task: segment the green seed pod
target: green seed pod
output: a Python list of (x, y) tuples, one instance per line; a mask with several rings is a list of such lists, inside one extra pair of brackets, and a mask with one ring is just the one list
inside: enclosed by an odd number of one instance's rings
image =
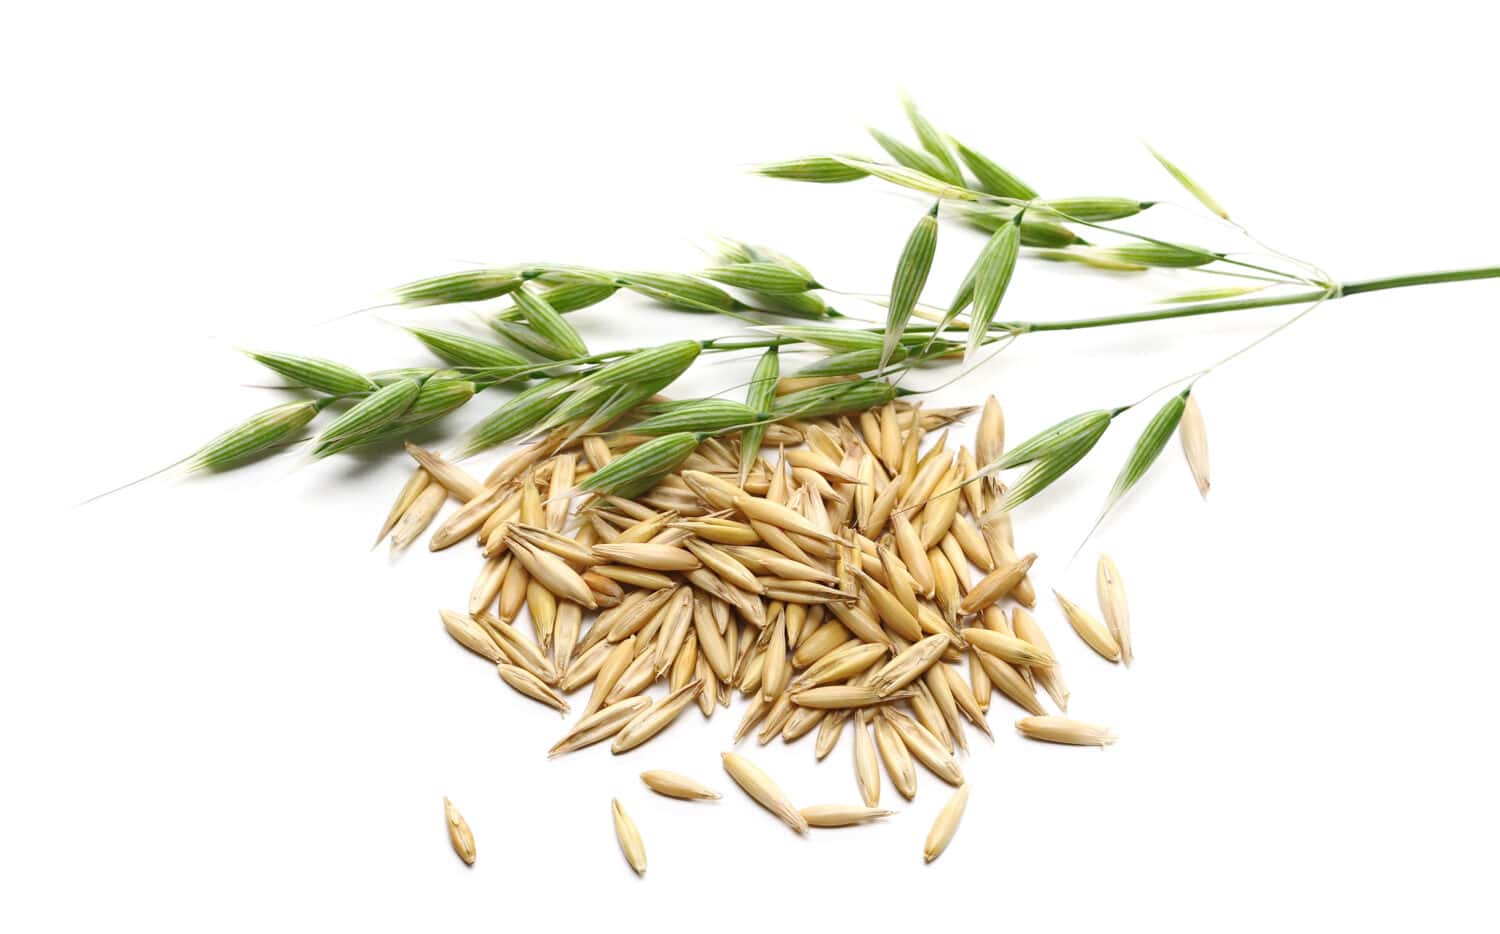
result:
[(1133, 272), (1145, 271), (1148, 267), (1135, 263), (1126, 262), (1102, 255), (1098, 251), (1090, 249), (1073, 249), (1071, 250), (1043, 250), (1033, 254), (1039, 258), (1056, 262), (1072, 262), (1103, 270)]
[(663, 407), (649, 418), (631, 425), (626, 430), (637, 434), (658, 435), (684, 431), (713, 434), (753, 423), (764, 417), (743, 403), (721, 399), (691, 399), (677, 401)]
[(1111, 197), (1085, 197), (1042, 201), (1032, 205), (1034, 209), (1066, 216), (1066, 218), (1092, 222), (1101, 222), (1131, 217), (1152, 206), (1155, 202), (1143, 202), (1132, 199)]
[(420, 280), (397, 287), (394, 291), (400, 301), (408, 305), (425, 305), (481, 301), (506, 294), (518, 288), (524, 280), (519, 269), (513, 267), (473, 270)]
[(380, 388), (401, 380), (410, 379), (420, 381), (426, 380), (437, 371), (431, 368), (415, 367), (402, 367), (373, 371), (367, 375)]
[(516, 306), (531, 329), (551, 344), (565, 352), (563, 359), (588, 355), (588, 348), (576, 330), (549, 304), (540, 295), (522, 286), (514, 292)]
[(902, 102), (908, 120), (924, 149), (944, 167), (944, 173), (940, 176), (957, 184), (963, 184), (963, 175), (944, 136), (922, 115), (912, 99), (904, 96)]
[(1190, 387), (1170, 398), (1154, 416), (1143, 431), (1116, 480), (1105, 508), (1106, 512), (1136, 484), (1160, 455), (1166, 443), (1181, 421), (1190, 391)]
[(246, 351), (247, 355), (256, 361), (293, 382), (314, 390), (334, 395), (341, 395), (368, 392), (378, 388), (369, 377), (345, 365), (323, 359), (272, 352), (260, 352)]
[[(570, 282), (555, 286), (540, 293), (540, 297), (559, 313), (567, 313), (589, 307), (608, 299), (618, 290), (618, 286), (612, 280), (604, 283), (589, 281)], [(498, 313), (495, 317), (501, 320), (512, 321), (522, 320), (524, 316), (517, 307), (512, 306)]]
[(810, 156), (803, 158), (763, 164), (752, 169), (754, 173), (769, 177), (817, 183), (840, 183), (853, 181), (866, 177), (868, 173), (845, 163), (837, 158), (829, 156)]
[[(634, 390), (630, 387), (622, 387), (591, 385), (582, 379), (573, 389), (559, 400), (554, 401), (554, 405), (545, 416), (529, 428), (527, 436), (533, 436), (571, 422), (588, 419), (613, 399), (621, 399)], [(641, 398), (650, 397), (648, 393)]]
[(529, 388), (519, 393), (470, 428), (458, 442), (456, 457), (463, 458), (515, 438), (538, 423), (550, 411), (557, 407), (564, 392), (576, 382), (572, 377), (553, 379)]
[(1021, 218), (1019, 214), (1016, 220), (1004, 226), (992, 236), (977, 259), (972, 272), (974, 280), (974, 307), (971, 315), (965, 359), (972, 356), (986, 336), (990, 325), (1011, 279), (1019, 250), (1019, 235)]
[(401, 428), (410, 428), (431, 422), (466, 404), (474, 395), (478, 389), (475, 383), (460, 378), (432, 378), (423, 385), (421, 391), (409, 407), (396, 422)]
[(516, 345), (538, 356), (551, 361), (571, 360), (574, 356), (525, 324), (520, 322), (491, 319), (488, 323), (495, 332)]
[(1177, 182), (1198, 200), (1207, 209), (1221, 218), (1228, 220), (1229, 216), (1227, 212), (1217, 200), (1176, 165), (1148, 144), (1147, 149)]
[(634, 352), (602, 367), (589, 375), (586, 381), (592, 385), (616, 386), (630, 384), (650, 385), (652, 394), (668, 385), (684, 372), (700, 354), (701, 346), (697, 341), (683, 340)]
[(885, 404), (897, 396), (896, 386), (881, 380), (861, 380), (819, 386), (784, 395), (775, 400), (771, 412), (780, 417), (812, 417), (858, 411)]
[(676, 308), (692, 311), (716, 313), (741, 309), (741, 304), (731, 295), (718, 287), (686, 275), (667, 273), (651, 273), (633, 272), (618, 274), (617, 284), (637, 293)]
[[(883, 351), (874, 347), (835, 354), (824, 358), (798, 370), (793, 375), (799, 377), (836, 376), (860, 374), (882, 368), (881, 358)], [(908, 352), (904, 347), (897, 347), (887, 363), (898, 363), (907, 358)]]
[(261, 453), (280, 442), (311, 422), (321, 410), (327, 400), (289, 402), (260, 412), (234, 428), (219, 435), (200, 448), (184, 462), (184, 468), (189, 471), (224, 468)]
[(868, 134), (900, 165), (953, 185), (962, 185), (962, 178), (949, 170), (945, 164), (928, 153), (913, 149), (896, 139), (874, 128), (867, 128)]
[(1095, 429), (1080, 435), (1053, 449), (1045, 456), (1035, 461), (1032, 466), (1007, 492), (1002, 510), (1011, 511), (1040, 492), (1064, 474), (1086, 456), (1109, 426), (1110, 422), (1106, 421)]
[(884, 367), (897, 347), (927, 279), (935, 253), (938, 227), (937, 216), (938, 205), (934, 204), (930, 212), (921, 219), (911, 233), (899, 259), (890, 293), (880, 366)]
[(418, 397), (399, 418), (366, 431), (358, 432), (319, 442), (314, 449), (314, 456), (322, 458), (364, 445), (395, 439), (415, 429), (439, 419), (468, 402), (479, 388), (473, 383), (459, 378), (459, 374), (441, 371), (424, 383)]
[(700, 435), (689, 432), (682, 432), (653, 439), (612, 460), (579, 484), (579, 490), (629, 498), (637, 496), (649, 490), (684, 462), (699, 445)]
[(345, 412), (325, 429), (317, 438), (317, 446), (321, 447), (329, 442), (352, 436), (368, 434), (394, 421), (404, 414), (422, 390), (423, 384), (413, 379), (404, 379), (389, 384), (376, 391)]
[(746, 262), (712, 267), (701, 272), (704, 277), (735, 287), (773, 294), (799, 293), (823, 287), (817, 281), (779, 264), (760, 262)]
[(774, 263), (799, 274), (810, 281), (815, 279), (807, 267), (787, 255), (766, 246), (753, 244), (744, 244), (744, 248), (749, 252), (749, 259), (735, 262), (751, 262)]
[(993, 195), (1021, 200), (1030, 200), (1037, 197), (1035, 190), (985, 156), (955, 140), (954, 145), (960, 157), (979, 183), (981, 189)]
[(1148, 242), (1138, 242), (1099, 248), (1095, 250), (1096, 255), (1126, 263), (1158, 267), (1180, 268), (1201, 266), (1214, 262), (1219, 258), (1218, 254), (1197, 247)]
[(843, 352), (873, 348), (878, 349), (882, 347), (882, 336), (877, 333), (846, 328), (793, 325), (766, 328), (772, 333), (778, 336), (815, 344), (836, 352)]
[[(770, 411), (776, 398), (775, 391), (780, 372), (778, 347), (772, 346), (766, 350), (758, 362), (746, 391), (746, 407), (757, 413)], [(741, 430), (740, 486), (743, 486), (757, 457), (767, 426), (763, 424), (752, 424)]]
[(1063, 420), (1033, 436), (981, 470), (981, 474), (1023, 465), (1049, 455), (1081, 438), (1092, 434), (1097, 438), (1109, 424), (1115, 413), (1109, 410), (1093, 410)]
[(524, 268), (521, 273), (523, 278), (551, 285), (577, 284), (614, 285), (614, 275), (610, 272), (589, 267), (565, 264), (534, 264)]
[[(1020, 241), (1023, 246), (1042, 248), (1061, 248), (1085, 242), (1077, 233), (1059, 223), (1040, 220), (1027, 216), (1021, 220)], [(1001, 229), (1017, 215), (1019, 209), (1007, 206), (996, 206), (992, 205), (976, 206), (966, 205), (959, 210), (959, 214), (974, 227), (993, 233)]]
[(1156, 304), (1180, 304), (1222, 300), (1241, 296), (1261, 291), (1269, 287), (1269, 285), (1248, 285), (1192, 290), (1154, 300)]
[(809, 292), (786, 294), (772, 294), (751, 292), (753, 303), (751, 310), (788, 317), (811, 319), (821, 319), (829, 317), (834, 311), (819, 295)]
[(958, 185), (944, 181), (921, 171), (902, 166), (878, 163), (853, 157), (835, 156), (839, 161), (896, 185), (934, 195), (943, 199), (974, 202), (983, 200), (983, 195)]
[(451, 365), (466, 367), (524, 368), (529, 365), (529, 361), (508, 349), (454, 332), (420, 327), (406, 327), (408, 331), (436, 355)]

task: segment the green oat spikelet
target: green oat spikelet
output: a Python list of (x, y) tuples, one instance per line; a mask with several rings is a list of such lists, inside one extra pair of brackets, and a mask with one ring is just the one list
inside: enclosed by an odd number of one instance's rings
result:
[[(770, 411), (776, 398), (775, 392), (780, 373), (779, 353), (777, 347), (772, 346), (763, 353), (756, 366), (746, 390), (745, 402), (746, 407), (757, 413)], [(767, 425), (759, 422), (742, 428), (739, 473), (739, 484), (743, 487), (756, 460)]]
[(946, 138), (922, 115), (911, 97), (903, 95), (902, 103), (907, 119), (923, 148), (942, 165), (943, 171), (939, 177), (957, 184), (963, 184), (963, 175), (958, 163), (954, 156)]
[(521, 313), (527, 325), (551, 344), (565, 353), (562, 359), (585, 356), (590, 352), (578, 332), (539, 294), (523, 286), (513, 292), (516, 307)]
[(899, 343), (928, 277), (936, 248), (938, 228), (937, 215), (939, 205), (935, 203), (929, 212), (921, 218), (910, 234), (897, 265), (890, 295), (880, 366), (886, 366)]
[(634, 497), (649, 490), (680, 465), (693, 453), (702, 437), (692, 432), (680, 432), (653, 439), (612, 460), (580, 483), (578, 489), (583, 492), (591, 492), (607, 496)]
[(509, 368), (524, 369), (530, 366), (530, 362), (509, 349), (455, 332), (415, 326), (409, 326), (405, 329), (442, 360), (453, 366), (504, 369)]
[(1143, 143), (1151, 154), (1173, 178), (1208, 210), (1225, 220), (1229, 220), (1229, 214), (1218, 201), (1180, 168), (1153, 147)]
[(794, 294), (822, 288), (821, 284), (807, 275), (777, 263), (751, 261), (711, 267), (701, 273), (705, 277), (730, 286), (770, 294)]
[(1036, 191), (984, 155), (966, 146), (957, 140), (952, 140), (953, 144), (963, 162), (978, 182), (982, 190), (996, 196), (1020, 200), (1031, 200), (1037, 197)]
[(407, 410), (422, 391), (423, 383), (409, 378), (394, 381), (371, 394), (344, 413), (320, 433), (315, 442), (315, 455), (324, 456), (318, 452), (326, 449), (333, 443), (347, 438), (368, 435), (393, 422)]
[(245, 351), (247, 356), (296, 384), (324, 393), (335, 395), (346, 395), (373, 391), (378, 388), (369, 377), (343, 364), (324, 359), (275, 352)]
[(752, 169), (754, 173), (768, 177), (816, 183), (842, 183), (865, 178), (869, 173), (848, 164), (839, 157), (818, 155), (759, 165)]
[(288, 402), (257, 413), (244, 422), (212, 439), (182, 462), (183, 469), (189, 472), (205, 469), (218, 469), (239, 463), (265, 451), (286, 439), (311, 422), (329, 400)]

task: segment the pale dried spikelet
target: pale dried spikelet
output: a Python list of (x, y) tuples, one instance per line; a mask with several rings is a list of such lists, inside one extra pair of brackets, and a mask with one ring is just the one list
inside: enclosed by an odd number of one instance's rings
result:
[(511, 555), (495, 558), (487, 558), (471, 591), (468, 607), (471, 614), (487, 610), (495, 601), (509, 567)]
[(879, 696), (885, 697), (909, 684), (927, 672), (941, 657), (950, 643), (946, 636), (936, 635), (924, 638), (897, 654), (874, 675), (871, 685)]
[(701, 566), (701, 562), (690, 552), (682, 548), (668, 545), (644, 543), (615, 543), (594, 545), (595, 553), (614, 563), (663, 572), (692, 570)]
[(784, 692), (771, 705), (757, 735), (757, 741), (759, 745), (765, 745), (780, 734), (797, 709), (792, 703), (790, 695)]
[(802, 689), (789, 694), (791, 701), (798, 706), (822, 709), (848, 709), (878, 705), (910, 696), (910, 692), (894, 692), (884, 695), (879, 694), (873, 687), (866, 685), (845, 684), (841, 685), (826, 685)]
[(876, 749), (866, 711), (859, 711), (855, 716), (855, 729), (854, 758), (857, 784), (865, 805), (872, 808), (878, 805), (881, 785)]
[(548, 751), (549, 758), (580, 749), (617, 734), (626, 724), (652, 705), (651, 698), (638, 696), (625, 699), (581, 719), (574, 728)]
[(520, 693), (564, 713), (568, 712), (570, 708), (565, 699), (533, 674), (525, 669), (510, 664), (500, 663), (497, 667), (498, 674), (507, 684)]
[(730, 752), (724, 752), (721, 756), (726, 772), (747, 794), (799, 834), (806, 834), (809, 825), (779, 787), (772, 781), (768, 775), (743, 756)]
[(376, 545), (385, 538), (426, 487), (432, 482), (432, 477), (424, 468), (418, 467), (403, 486), (386, 517), (375, 540)]
[(634, 659), (636, 637), (632, 635), (615, 644), (609, 651), (595, 677), (591, 694), (582, 712), (585, 718), (604, 706), (607, 698)]
[(1105, 622), (1120, 648), (1120, 660), (1127, 666), (1133, 661), (1129, 612), (1123, 582), (1117, 567), (1108, 555), (1102, 553), (1097, 562), (1096, 585), (1098, 598)]
[(977, 697), (957, 669), (941, 664), (934, 669), (948, 681), (949, 691), (956, 705), (966, 718), (984, 733), (988, 737), (994, 737)]
[(831, 711), (820, 721), (818, 735), (815, 741), (814, 753), (817, 760), (822, 762), (837, 744), (842, 734), (844, 725), (851, 717), (852, 711)]
[(452, 611), (442, 610), (440, 616), (445, 628), (452, 638), (471, 651), (493, 663), (500, 663), (506, 661), (507, 657), (500, 647), (484, 628), (470, 616)]
[(886, 717), (876, 716), (872, 719), (875, 743), (886, 771), (899, 793), (909, 801), (915, 797), (917, 782), (915, 769), (910, 752), (890, 721)]
[(961, 631), (962, 638), (974, 647), (1016, 665), (1047, 667), (1055, 664), (1055, 659), (1050, 652), (1017, 637), (994, 631), (987, 628), (969, 627)]
[(998, 460), (1004, 454), (1005, 426), (1004, 414), (995, 396), (991, 395), (985, 400), (976, 432), (975, 441), (975, 454), (978, 465), (982, 468), (988, 466)]
[(578, 603), (590, 609), (597, 608), (597, 603), (590, 589), (579, 574), (562, 559), (555, 555), (518, 540), (512, 540), (510, 544), (512, 552), (530, 575), (538, 581), (556, 597)]
[(901, 513), (893, 513), (892, 520), (896, 550), (920, 592), (927, 596), (932, 596), (935, 591), (935, 580), (934, 573), (918, 534), (905, 514)]
[(924, 843), (924, 861), (929, 863), (938, 857), (947, 847), (955, 834), (966, 807), (969, 794), (969, 786), (962, 784), (940, 811)]
[(1027, 738), (1054, 743), (1103, 747), (1114, 743), (1118, 739), (1109, 728), (1100, 725), (1058, 716), (1031, 716), (1016, 721), (1016, 728)]
[(767, 631), (768, 635), (764, 649), (764, 659), (762, 671), (762, 695), (767, 700), (773, 700), (782, 693), (790, 679), (791, 668), (789, 660), (785, 631), (785, 615), (783, 612)]
[(508, 623), (516, 619), (525, 603), (526, 594), (530, 581), (530, 576), (525, 567), (519, 560), (513, 560), (507, 570), (501, 586), (498, 604), (499, 618)]
[(682, 710), (694, 701), (696, 694), (702, 683), (696, 680), (666, 695), (650, 709), (641, 713), (620, 731), (611, 746), (611, 753), (619, 754), (633, 749), (651, 739), (675, 720)]
[[(1046, 712), (1035, 696), (1034, 689), (1025, 679), (1017, 668), (1006, 661), (981, 650), (973, 649), (973, 656), (980, 664), (995, 688), (1027, 712), (1034, 715), (1041, 715)], [(1054, 670), (1040, 667), (1037, 671), (1037, 680), (1041, 681), (1044, 674)]]
[(800, 813), (809, 826), (827, 828), (855, 826), (891, 816), (895, 812), (869, 807), (850, 805), (831, 804), (810, 806), (801, 809)]
[(485, 490), (485, 486), (461, 468), (448, 461), (436, 453), (407, 442), (405, 448), (408, 454), (436, 481), (456, 497), (466, 502), (482, 495)]
[(581, 629), (582, 607), (572, 602), (565, 601), (558, 604), (557, 608), (552, 649), (554, 663), (558, 669), (560, 676), (565, 676), (572, 661), (573, 655)]
[(404, 512), (391, 531), (390, 536), (393, 549), (400, 550), (406, 548), (429, 526), (448, 497), (447, 490), (435, 483), (429, 483)]
[(479, 530), (490, 516), (501, 504), (507, 494), (505, 487), (497, 486), (485, 489), (479, 496), (467, 501), (435, 530), (429, 542), (429, 549), (434, 552), (448, 548)]
[(967, 754), (969, 750), (960, 712), (950, 684), (944, 673), (945, 665), (939, 664), (929, 669), (922, 677), (922, 683), (945, 723), (953, 742), (949, 747), (951, 752), (955, 747)]
[(448, 798), (444, 797), (445, 822), (452, 847), (457, 855), (468, 865), (472, 866), (475, 862), (477, 855), (474, 836), (467, 822)]
[(647, 866), (644, 844), (636, 827), (617, 799), (612, 799), (613, 826), (623, 855), (628, 863), (638, 876), (645, 873)]
[[(566, 693), (570, 693), (593, 681), (602, 667), (603, 663), (616, 645), (605, 642), (601, 642), (588, 649), (582, 650), (571, 656), (566, 668), (560, 679), (558, 688)], [(559, 642), (554, 640), (554, 651), (558, 649)]]
[(1178, 428), (1179, 437), (1185, 458), (1201, 495), (1206, 498), (1210, 488), (1209, 454), (1206, 430), (1201, 412), (1194, 395), (1188, 394), (1185, 406)]
[[(1050, 667), (1031, 669), (1031, 673), (1037, 683), (1041, 685), (1061, 711), (1066, 712), (1070, 696), (1070, 692), (1064, 680), (1059, 666), (1055, 665)], [(1050, 643), (1030, 612), (1018, 606), (1012, 613), (1012, 629), (1015, 634), (1051, 654)], [(1030, 711), (1035, 714), (1039, 711)]]
[(837, 539), (826, 532), (794, 509), (766, 499), (741, 494), (734, 497), (733, 504), (739, 511), (754, 522), (760, 522), (779, 528), (788, 533), (794, 533), (818, 541), (836, 543)]
[(964, 779), (958, 762), (944, 742), (929, 729), (906, 715), (887, 708), (881, 714), (890, 722), (911, 754), (935, 775), (944, 781), (956, 786), (963, 784)]
[(1011, 593), (1025, 578), (1037, 557), (1033, 552), (1017, 560), (998, 567), (972, 586), (960, 603), (960, 611), (965, 614), (974, 613), (987, 607)]
[(1111, 662), (1119, 661), (1121, 653), (1119, 645), (1107, 627), (1081, 607), (1054, 590), (1054, 594), (1073, 628), (1086, 644), (1102, 657)]
[(674, 772), (663, 770), (650, 770), (641, 773), (640, 778), (650, 789), (664, 796), (686, 800), (706, 800), (719, 799), (721, 794), (692, 779)]

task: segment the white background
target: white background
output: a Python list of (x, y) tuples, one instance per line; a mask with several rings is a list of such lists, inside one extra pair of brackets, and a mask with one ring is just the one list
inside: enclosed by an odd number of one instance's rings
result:
[[(1045, 599), (1039, 610), (1072, 684), (1075, 714), (1111, 723), (1124, 739), (1106, 752), (1023, 743), (997, 695), (995, 744), (974, 738), (969, 812), (949, 852), (924, 868), (920, 844), (948, 790), (924, 771), (917, 800), (884, 825), (796, 838), (732, 789), (719, 804), (693, 806), (650, 796), (635, 773), (666, 766), (726, 787), (717, 761), (742, 707), (703, 723), (694, 711), (646, 749), (615, 760), (601, 747), (549, 764), (542, 755), (564, 723), (510, 692), (442, 633), (436, 609), (463, 604), (477, 563), (469, 547), (391, 559), (367, 543), (409, 467), (396, 457), (306, 464), (287, 456), (229, 476), (148, 485), (80, 509), (77, 500), (164, 464), (275, 397), (235, 346), (327, 354), (368, 369), (430, 359), (385, 320), (465, 324), (463, 310), (385, 311), (318, 328), (317, 322), (379, 300), (382, 287), (478, 261), (557, 260), (624, 268), (694, 269), (710, 232), (775, 244), (846, 292), (881, 291), (921, 202), (872, 183), (814, 188), (744, 176), (745, 164), (827, 150), (874, 151), (861, 126), (900, 128), (899, 91), (910, 90), (934, 121), (1008, 165), (1048, 195), (1110, 194), (1185, 201), (1137, 143), (1144, 136), (1187, 167), (1260, 236), (1347, 279), (1497, 262), (1494, 24), (1471, 3), (1399, 9), (1317, 4), (788, 5), (611, 5), (47, 4), (9, 13), (0, 37), (7, 142), (2, 155), (7, 431), (0, 797), (0, 925), (9, 930), (619, 930), (937, 923), (962, 929), (1164, 930), (1493, 926), (1494, 755), (1493, 372), (1500, 285), (1484, 283), (1361, 296), (1330, 305), (1201, 384), (1216, 486), (1201, 503), (1175, 445), (1075, 565), (1067, 562), (1141, 422), (1125, 421), (1076, 473), (1017, 516), (1019, 544), (1042, 553), (1035, 579), (1092, 600), (1092, 556), (1107, 548), (1129, 583), (1139, 660), (1128, 672), (1089, 655)], [(1004, 400), (1012, 440), (1083, 408), (1122, 403), (1231, 351), (1291, 314), (1275, 308), (1221, 319), (1028, 338), (935, 401)], [(1112, 313), (1209, 280), (1188, 275), (1123, 280), (1031, 263), (1020, 270), (1002, 316), (1040, 318)], [(623, 297), (575, 318), (598, 349), (734, 331), (734, 322), (657, 311)], [(801, 804), (856, 800), (849, 737), (819, 766), (810, 743), (749, 749)], [(645, 835), (651, 871), (639, 882), (619, 858), (607, 813), (619, 795)], [(948, 296), (982, 240), (945, 225), (930, 295)], [(447, 849), (441, 795), (457, 801), (478, 835), (479, 864), (466, 870)], [(699, 366), (673, 393), (708, 394), (743, 380), (748, 361)], [(1233, 246), (1226, 232), (1165, 206), (1144, 221), (1215, 246)], [(481, 397), (459, 423), (499, 403)]]

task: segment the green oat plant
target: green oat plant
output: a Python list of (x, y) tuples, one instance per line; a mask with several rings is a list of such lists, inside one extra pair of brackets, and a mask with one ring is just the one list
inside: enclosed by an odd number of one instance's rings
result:
[[(1163, 240), (1119, 226), (1158, 203), (1129, 197), (1045, 197), (998, 162), (936, 128), (909, 99), (902, 102), (917, 145), (873, 128), (869, 133), (890, 160), (830, 152), (758, 165), (751, 170), (764, 177), (822, 185), (874, 180), (930, 199), (897, 257), (889, 293), (865, 299), (886, 312), (882, 324), (863, 320), (830, 306), (826, 287), (805, 265), (769, 247), (720, 238), (710, 265), (694, 273), (607, 270), (566, 264), (528, 263), (455, 272), (398, 286), (393, 294), (403, 306), (466, 305), (494, 334), (487, 340), (424, 325), (406, 328), (442, 365), (363, 372), (340, 363), (285, 353), (253, 352), (249, 355), (309, 397), (258, 413), (171, 466), (186, 471), (229, 469), (284, 446), (302, 447), (316, 459), (367, 446), (397, 451), (404, 436), (463, 407), (479, 395), (507, 394), (505, 401), (456, 439), (450, 455), (465, 458), (505, 443), (565, 429), (568, 437), (623, 430), (650, 438), (591, 476), (582, 487), (603, 496), (642, 493), (682, 463), (701, 439), (738, 430), (743, 435), (741, 477), (747, 475), (768, 425), (776, 421), (861, 411), (919, 391), (902, 384), (913, 370), (961, 357), (964, 372), (982, 365), (981, 347), (1003, 348), (1031, 335), (1221, 314), (1280, 306), (1302, 306), (1298, 313), (1220, 361), (1174, 380), (1133, 403), (1074, 414), (979, 467), (975, 479), (1025, 467), (997, 508), (1008, 512), (1037, 495), (1083, 460), (1116, 420), (1160, 392), (1172, 394), (1148, 422), (1103, 503), (1099, 523), (1155, 463), (1181, 422), (1196, 382), (1324, 303), (1374, 291), (1500, 277), (1498, 265), (1339, 283), (1319, 267), (1255, 243), (1271, 258), (1261, 263), (1207, 247)], [(1189, 271), (1234, 281), (1182, 292), (1144, 310), (1065, 320), (996, 319), (1021, 260), (1074, 263), (1105, 276), (1141, 275), (1160, 269)], [(684, 313), (727, 317), (746, 325), (746, 333), (627, 349), (591, 351), (574, 321), (623, 290)], [(703, 355), (761, 352), (742, 402), (722, 398), (652, 401)], [(988, 235), (954, 297), (938, 306), (922, 302), (943, 223), (963, 225)], [(1250, 236), (1206, 189), (1160, 152), (1150, 154), (1216, 221)], [(803, 368), (783, 375), (781, 351), (786, 348), (822, 354)], [(326, 408), (339, 412), (309, 439), (302, 434)], [(788, 377), (805, 381), (805, 387), (777, 396), (778, 381)]]

